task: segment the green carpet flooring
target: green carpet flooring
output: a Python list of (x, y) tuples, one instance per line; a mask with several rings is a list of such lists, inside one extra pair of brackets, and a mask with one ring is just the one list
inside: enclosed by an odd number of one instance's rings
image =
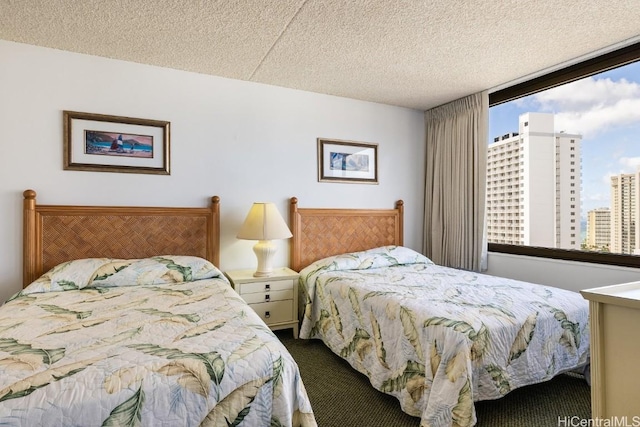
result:
[[(290, 329), (275, 332), (297, 362), (317, 420), (319, 427), (419, 427), (420, 422), (419, 418), (410, 416), (402, 412), (397, 400), (393, 397), (377, 391), (370, 384), (367, 378), (353, 369), (350, 365), (332, 352), (319, 340), (294, 340)], [(590, 419), (590, 389), (583, 377), (576, 374), (564, 374), (544, 383), (516, 389), (500, 400), (476, 402), (476, 410), (479, 427), (555, 427), (571, 424), (558, 422), (565, 419), (586, 420)]]

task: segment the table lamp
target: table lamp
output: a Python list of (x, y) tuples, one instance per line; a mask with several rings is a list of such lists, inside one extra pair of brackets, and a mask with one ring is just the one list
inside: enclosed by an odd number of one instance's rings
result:
[(254, 203), (249, 211), (241, 228), (237, 235), (237, 239), (250, 240), (258, 240), (253, 249), (258, 261), (258, 267), (253, 277), (267, 277), (273, 274), (272, 259), (277, 250), (276, 246), (271, 240), (286, 239), (293, 236), (274, 203)]

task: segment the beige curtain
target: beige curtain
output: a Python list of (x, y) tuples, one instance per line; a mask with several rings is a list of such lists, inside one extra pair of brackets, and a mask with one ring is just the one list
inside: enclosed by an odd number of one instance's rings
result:
[(485, 196), (486, 192), (486, 161), (488, 130), (488, 93), (484, 91), (429, 110), (425, 114), (426, 136), (426, 160), (424, 238), (423, 248), (424, 254), (437, 264), (474, 271), (486, 270)]

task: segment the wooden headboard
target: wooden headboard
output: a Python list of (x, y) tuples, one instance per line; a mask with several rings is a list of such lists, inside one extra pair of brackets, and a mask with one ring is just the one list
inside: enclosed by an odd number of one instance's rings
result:
[(219, 266), (219, 239), (220, 229), (219, 196), (212, 197), (210, 206), (201, 208), (181, 207), (138, 207), (102, 206), (36, 205), (36, 191), (24, 190), (23, 227), (23, 287), (28, 285), (57, 264), (73, 259), (101, 257), (131, 259), (162, 255), (191, 255), (206, 259)]
[(389, 245), (403, 245), (403, 222), (404, 204), (402, 200), (396, 202), (395, 209), (354, 209), (298, 208), (298, 198), (292, 197), (290, 201), (290, 225), (293, 236), (291, 241), (290, 260), (290, 268), (298, 271), (317, 260), (330, 256), (348, 252), (360, 251), (377, 247)]

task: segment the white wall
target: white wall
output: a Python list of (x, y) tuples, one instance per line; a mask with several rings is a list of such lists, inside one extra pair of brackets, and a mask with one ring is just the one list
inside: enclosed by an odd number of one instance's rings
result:
[[(236, 240), (235, 235), (253, 201), (274, 201), (287, 219), (288, 199), (297, 195), (301, 207), (353, 207), (392, 208), (397, 198), (405, 201), (405, 245), (414, 249), (421, 250), (424, 168), (424, 125), (423, 112), (390, 106), (78, 54), (4, 41), (0, 41), (0, 263), (0, 302), (22, 288), (22, 191), (34, 188), (41, 204), (177, 206), (206, 206), (210, 196), (221, 196), (221, 269), (250, 268), (256, 265), (251, 242)], [(62, 110), (67, 110), (171, 121), (171, 176), (74, 171), (62, 170)], [(324, 183), (317, 182), (316, 141), (320, 137), (379, 143), (379, 185)], [(281, 241), (275, 264), (286, 265), (288, 258), (288, 241)]]
[(486, 273), (496, 276), (505, 277), (577, 291), (592, 288), (636, 281), (640, 280), (640, 269), (560, 260), (553, 260), (542, 258), (490, 252), (488, 259), (488, 269)]

